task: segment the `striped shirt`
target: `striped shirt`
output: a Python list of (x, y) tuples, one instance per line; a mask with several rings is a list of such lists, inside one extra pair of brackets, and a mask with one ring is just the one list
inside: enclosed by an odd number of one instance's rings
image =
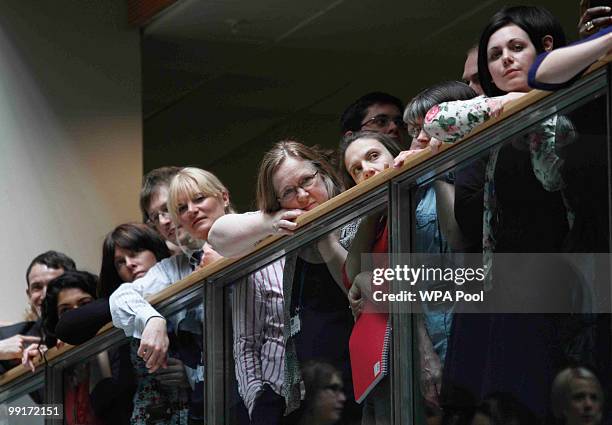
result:
[(240, 394), (251, 415), (257, 397), (262, 390), (264, 384), (268, 384), (280, 396), (283, 382), (285, 347), (283, 333), (283, 270), (286, 259), (283, 258), (255, 272), (234, 286), (231, 296), (232, 310), (233, 343), (236, 377)]

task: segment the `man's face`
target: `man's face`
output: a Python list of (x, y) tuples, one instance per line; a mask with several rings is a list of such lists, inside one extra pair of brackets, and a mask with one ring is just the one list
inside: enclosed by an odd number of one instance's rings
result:
[(468, 54), (464, 67), (464, 71), (463, 73), (462, 80), (467, 84), (479, 95), (483, 95), (483, 90), (480, 84), (478, 73), (478, 53), (477, 49), (471, 49)]
[(168, 192), (168, 187), (165, 185), (161, 185), (156, 188), (151, 195), (149, 204), (147, 210), (147, 214), (154, 227), (163, 238), (172, 242), (176, 242), (176, 229), (172, 222), (167, 208)]
[(153, 225), (159, 234), (166, 240), (174, 244), (180, 243), (184, 245), (189, 241), (189, 234), (180, 227), (177, 228), (172, 221), (167, 207), (167, 203), (169, 194), (167, 185), (161, 185), (156, 188), (151, 197), (147, 210), (147, 214)]
[(404, 146), (404, 144), (407, 139), (406, 128), (402, 118), (402, 112), (395, 105), (389, 104), (373, 104), (367, 108), (365, 116), (361, 123), (361, 130), (368, 130), (383, 133), (393, 138), (400, 143), (400, 146)]
[(41, 314), (41, 307), (45, 297), (48, 283), (65, 272), (63, 268), (56, 269), (50, 268), (43, 264), (34, 264), (29, 273), (27, 278), (28, 282), (28, 288), (26, 291), (28, 297), (31, 305), (40, 318)]

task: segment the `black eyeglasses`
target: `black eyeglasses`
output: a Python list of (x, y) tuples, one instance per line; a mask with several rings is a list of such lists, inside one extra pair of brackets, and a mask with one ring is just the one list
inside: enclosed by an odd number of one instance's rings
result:
[(159, 225), (161, 218), (168, 220), (171, 218), (170, 213), (166, 210), (161, 210), (148, 214), (149, 218), (147, 219), (147, 223), (154, 226)]
[(392, 121), (398, 128), (404, 129), (406, 128), (406, 124), (400, 115), (392, 117), (388, 115), (384, 114), (380, 114), (367, 120), (361, 124), (360, 129), (366, 126), (370, 126), (375, 127), (378, 129), (383, 129), (389, 126)]

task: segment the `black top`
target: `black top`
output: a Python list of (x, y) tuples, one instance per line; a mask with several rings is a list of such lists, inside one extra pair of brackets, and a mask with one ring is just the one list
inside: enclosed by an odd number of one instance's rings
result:
[(65, 312), (58, 321), (55, 332), (59, 339), (72, 345), (76, 345), (81, 344), (94, 337), (99, 330), (106, 324), (112, 321), (108, 298), (100, 298), (77, 309), (73, 309)]

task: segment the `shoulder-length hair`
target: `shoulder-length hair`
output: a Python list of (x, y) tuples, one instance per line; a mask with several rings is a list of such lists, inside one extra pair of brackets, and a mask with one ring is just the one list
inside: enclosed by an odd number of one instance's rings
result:
[(264, 156), (260, 164), (257, 180), (256, 196), (258, 209), (266, 213), (278, 211), (281, 207), (278, 201), (276, 192), (273, 185), (273, 178), (276, 172), (285, 159), (290, 157), (309, 162), (317, 169), (325, 184), (329, 198), (341, 193), (344, 187), (336, 172), (330, 162), (332, 156), (316, 146), (309, 147), (295, 140), (283, 140), (276, 143)]
[(339, 143), (337, 157), (338, 155), (337, 163), (338, 173), (344, 182), (346, 188), (354, 187), (355, 183), (352, 177), (346, 168), (344, 160), (345, 158), (346, 151), (351, 144), (356, 141), (362, 139), (373, 139), (381, 143), (395, 159), (402, 150), (397, 141), (383, 133), (371, 131), (359, 131), (343, 137)]
[(547, 35), (553, 36), (553, 47), (557, 48), (565, 46), (567, 42), (562, 26), (556, 17), (546, 9), (538, 6), (514, 6), (512, 7), (505, 7), (493, 15), (481, 35), (478, 48), (478, 71), (481, 85), (485, 94), (490, 97), (502, 95), (506, 93), (499, 89), (493, 82), (488, 66), (488, 61), (487, 46), (490, 38), (495, 32), (501, 28), (511, 24), (517, 25), (527, 33), (538, 54), (544, 51), (543, 38)]
[(107, 235), (104, 240), (102, 250), (102, 262), (97, 293), (99, 297), (109, 297), (123, 282), (118, 273), (114, 263), (115, 251), (117, 247), (135, 252), (152, 251), (158, 261), (170, 256), (171, 254), (166, 244), (159, 234), (149, 227), (143, 224), (137, 223), (126, 223), (118, 226)]
[[(229, 191), (226, 187), (215, 175), (208, 171), (199, 168), (191, 167), (184, 167), (173, 178), (170, 184), (167, 206), (170, 214), (174, 223), (178, 225), (178, 205), (180, 199), (191, 199), (200, 194), (209, 197), (221, 198), (224, 193), (229, 195)], [(226, 213), (234, 212), (233, 206), (229, 203), (225, 210)]]

